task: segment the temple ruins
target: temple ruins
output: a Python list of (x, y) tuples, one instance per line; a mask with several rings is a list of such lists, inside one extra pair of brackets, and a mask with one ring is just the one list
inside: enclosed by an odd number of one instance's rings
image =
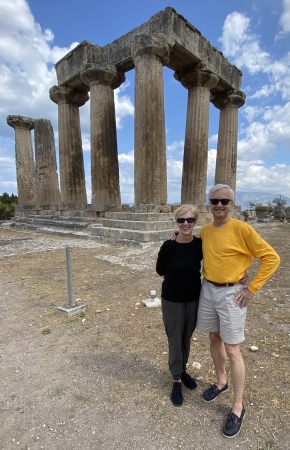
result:
[[(16, 208), (15, 220), (23, 224), (29, 222), (41, 227), (44, 222), (89, 226), (90, 233), (96, 238), (114, 240), (146, 242), (166, 239), (174, 224), (173, 212), (177, 205), (167, 204), (167, 186), (163, 66), (170, 68), (174, 77), (188, 92), (180, 202), (196, 204), (200, 213), (199, 226), (212, 219), (206, 203), (206, 187), (207, 177), (209, 113), (210, 101), (219, 111), (219, 123), (215, 183), (226, 183), (236, 190), (238, 111), (245, 101), (245, 95), (241, 90), (242, 72), (230, 63), (198, 30), (172, 8), (167, 7), (136, 28), (104, 47), (84, 41), (55, 64), (58, 86), (52, 86), (49, 92), (50, 98), (58, 107), (59, 187), (56, 163), (55, 147), (52, 127), (48, 120), (9, 115), (6, 121), (15, 131), (16, 166), (19, 204)], [(135, 70), (134, 159), (134, 203), (132, 207), (121, 204), (114, 90), (124, 83), (126, 74), (129, 70)], [(86, 185), (79, 109), (90, 100), (91, 183), (92, 189), (91, 205), (87, 203)], [(33, 154), (31, 132), (34, 128), (35, 158)], [(237, 217), (242, 217), (237, 206), (233, 213)]]

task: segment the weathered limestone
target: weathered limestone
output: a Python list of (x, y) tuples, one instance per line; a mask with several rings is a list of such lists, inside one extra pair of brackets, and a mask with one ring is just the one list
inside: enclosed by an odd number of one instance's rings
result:
[(121, 204), (117, 142), (116, 121), (115, 114), (114, 89), (118, 88), (121, 83), (125, 81), (125, 77), (123, 73), (118, 72), (114, 66), (91, 66), (81, 73), (81, 80), (90, 87), (90, 118), (91, 140), (91, 169), (92, 191), (92, 205), (108, 205), (119, 208)]
[(60, 183), (62, 203), (66, 204), (85, 205), (87, 201), (84, 165), (81, 133), (79, 111), (79, 107), (85, 104), (89, 97), (86, 91), (77, 89), (70, 86), (53, 86), (49, 92), (51, 100), (58, 105), (58, 120), (59, 142)]
[(35, 156), (36, 172), (36, 178), (37, 200), (40, 205), (55, 205), (61, 203), (58, 181), (56, 157), (54, 136), (52, 126), (50, 121), (45, 119), (35, 119), (34, 122)]
[(165, 204), (167, 200), (166, 146), (165, 137), (164, 89), (163, 84), (163, 65), (167, 63), (169, 59), (170, 53), (174, 44), (173, 40), (162, 34), (152, 36), (148, 35), (136, 36), (132, 51), (135, 67), (135, 143), (134, 154), (135, 204)]
[(7, 124), (11, 126), (15, 131), (15, 144), (16, 166), (16, 173), (18, 192), (18, 201), (19, 205), (34, 205), (37, 201), (35, 177), (35, 168), (32, 144), (31, 131), (34, 127), (34, 119), (18, 115), (9, 115), (7, 118)]
[(197, 66), (192, 69), (175, 73), (175, 78), (181, 81), (182, 85), (188, 89), (188, 98), (186, 124), (183, 164), (182, 184), (181, 195), (181, 203), (193, 203), (199, 205), (204, 204), (206, 200), (207, 164), (208, 160), (208, 137), (209, 117), (210, 91), (218, 82), (218, 77), (210, 71), (205, 70), (201, 67)]
[(173, 39), (174, 43), (174, 47), (170, 54), (170, 58), (166, 66), (174, 71), (178, 71), (202, 61), (209, 70), (213, 71), (219, 78), (219, 84), (213, 89), (214, 93), (226, 89), (230, 86), (238, 91), (241, 87), (242, 74), (240, 70), (229, 62), (217, 48), (213, 47), (207, 39), (190, 23), (181, 15), (176, 12), (173, 8), (168, 7), (153, 16), (146, 22), (135, 28), (106, 46), (102, 47), (93, 44), (87, 41), (82, 42), (75, 48), (56, 63), (56, 68), (58, 83), (59, 85), (70, 84), (76, 87), (83, 88), (83, 81), (81, 80), (80, 73), (85, 70), (88, 64), (111, 64), (116, 66), (119, 70), (126, 72), (134, 69), (133, 55), (131, 49), (137, 35), (154, 35), (161, 33)]
[(228, 184), (235, 192), (236, 188), (236, 178), (237, 156), (238, 119), (238, 110), (245, 102), (245, 95), (242, 91), (229, 90), (215, 95), (212, 99), (213, 104), (220, 110), (219, 129), (218, 136), (217, 153), (215, 179), (215, 184), (222, 183)]

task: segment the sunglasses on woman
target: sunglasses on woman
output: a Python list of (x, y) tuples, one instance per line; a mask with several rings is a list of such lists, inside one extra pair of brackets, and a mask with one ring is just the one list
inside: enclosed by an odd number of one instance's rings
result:
[(197, 219), (191, 217), (189, 218), (178, 218), (176, 219), (177, 223), (183, 224), (184, 222), (185, 224), (185, 221), (190, 224), (195, 222), (196, 220)]
[(231, 200), (229, 199), (218, 199), (214, 198), (209, 200), (212, 205), (218, 205), (219, 201), (222, 205), (228, 205)]

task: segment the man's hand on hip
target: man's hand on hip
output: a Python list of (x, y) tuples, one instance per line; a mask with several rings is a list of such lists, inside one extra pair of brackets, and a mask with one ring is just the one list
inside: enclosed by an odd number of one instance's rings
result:
[(244, 288), (234, 299), (234, 303), (235, 301), (236, 306), (240, 307), (240, 308), (248, 306), (248, 304), (250, 300), (254, 295), (248, 288)]

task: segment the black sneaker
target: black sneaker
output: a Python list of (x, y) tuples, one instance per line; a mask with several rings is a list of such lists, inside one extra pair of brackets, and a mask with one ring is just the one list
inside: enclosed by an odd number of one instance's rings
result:
[(181, 406), (183, 402), (182, 387), (181, 382), (173, 382), (171, 397), (171, 399), (172, 403), (176, 406)]
[(242, 426), (243, 419), (245, 414), (245, 410), (244, 405), (240, 417), (230, 411), (228, 415), (227, 420), (224, 426), (222, 431), (222, 435), (227, 438), (232, 438), (239, 434), (240, 431)]
[(185, 386), (187, 388), (192, 390), (197, 388), (197, 384), (193, 378), (187, 373), (184, 370), (181, 375), (181, 380)]
[(216, 385), (216, 384), (211, 385), (208, 389), (203, 392), (202, 399), (206, 402), (211, 402), (215, 400), (219, 394), (226, 392), (228, 389), (228, 383), (226, 383), (222, 389), (218, 389), (218, 388)]

